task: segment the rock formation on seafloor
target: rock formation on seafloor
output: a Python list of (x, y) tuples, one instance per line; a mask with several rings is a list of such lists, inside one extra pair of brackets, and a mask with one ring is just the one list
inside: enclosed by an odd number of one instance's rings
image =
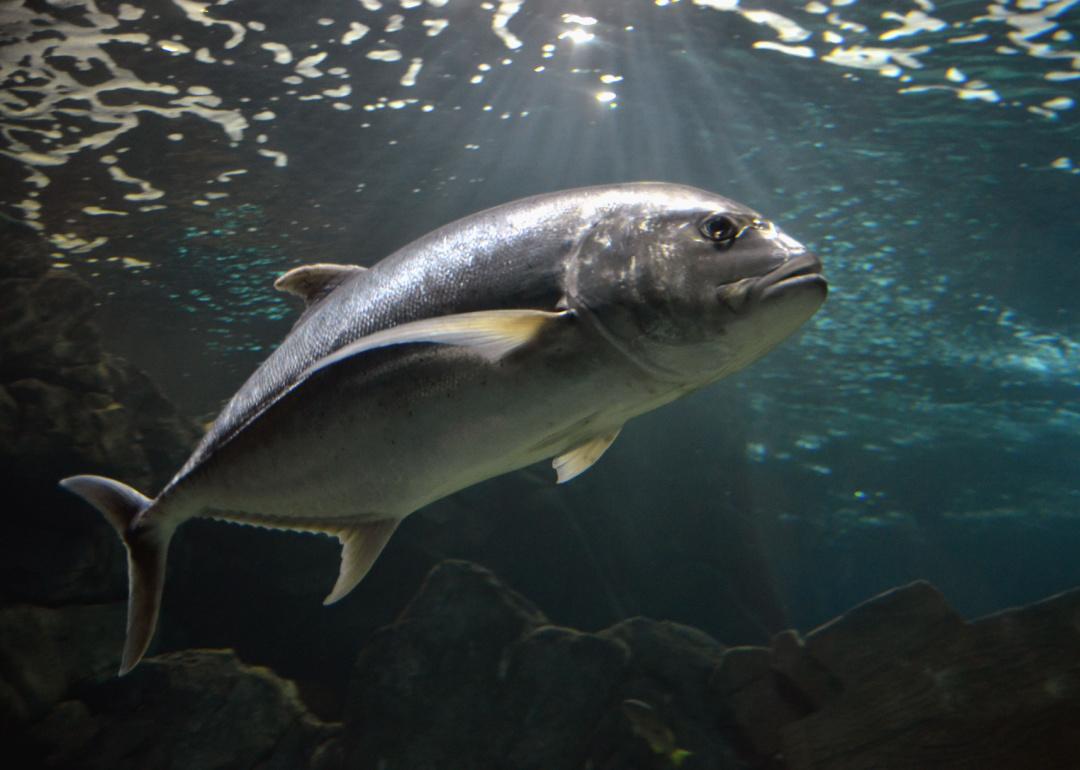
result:
[(126, 589), (122, 550), (114, 533), (101, 517), (87, 515), (84, 505), (57, 488), (56, 481), (66, 474), (95, 472), (117, 475), (138, 488), (152, 488), (169, 477), (199, 435), (194, 422), (182, 417), (143, 372), (103, 349), (97, 327), (90, 321), (96, 302), (95, 290), (69, 270), (52, 268), (48, 244), (30, 229), (0, 222), (3, 251), (0, 267), (0, 476), (5, 491), (4, 510), (0, 520), (0, 603), (32, 602), (50, 605), (99, 602), (121, 598)]
[(1080, 745), (1080, 589), (970, 622), (959, 617), (932, 586), (921, 581), (883, 593), (803, 637), (791, 630), (776, 635), (768, 647), (726, 647), (693, 627), (636, 617), (594, 634), (550, 625), (539, 610), (488, 571), (469, 562), (447, 561), (436, 566), (405, 611), (358, 652), (341, 722), (325, 722), (310, 714), (292, 684), (264, 668), (247, 666), (228, 651), (189, 650), (150, 657), (121, 680), (102, 673), (115, 663), (116, 634), (105, 631), (116, 608), (86, 608), (48, 617), (49, 610), (10, 608), (0, 615), (0, 694), (9, 745), (35, 760), (20, 767), (79, 768), (312, 768), (316, 770), (475, 768), (599, 770), (682, 768), (805, 770), (933, 768), (943, 770), (1015, 770), (1071, 767)]
[[(486, 571), (465, 562), (445, 562), (434, 569), (411, 605), (360, 652), (348, 696), (344, 733), (346, 768), (439, 767), (452, 756), (456, 767), (526, 768), (761, 768), (798, 770), (1067, 768), (1080, 753), (1080, 589), (971, 622), (962, 619), (933, 587), (922, 581), (886, 592), (805, 636), (789, 630), (776, 635), (768, 647), (727, 647), (689, 627), (635, 617), (594, 635), (548, 625), (537, 610)], [(621, 707), (627, 700), (648, 704), (656, 718), (651, 730), (629, 720)]]
[(113, 770), (120, 768), (187, 770), (191, 768), (257, 768), (264, 770), (320, 769), (340, 766), (337, 738), (341, 725), (323, 723), (308, 713), (300, 701), (294, 685), (263, 668), (244, 665), (230, 651), (196, 650), (163, 654), (145, 661), (135, 673), (75, 691), (77, 695), (56, 703), (42, 718), (28, 726), (21, 738), (22, 750), (37, 754), (42, 767)]

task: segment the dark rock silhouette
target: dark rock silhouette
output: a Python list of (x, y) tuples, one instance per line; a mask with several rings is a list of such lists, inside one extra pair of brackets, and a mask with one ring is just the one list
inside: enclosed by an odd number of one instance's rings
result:
[(55, 485), (59, 478), (72, 473), (109, 473), (141, 489), (154, 489), (170, 476), (199, 435), (193, 422), (181, 416), (143, 372), (103, 350), (97, 328), (90, 320), (97, 300), (91, 287), (71, 272), (51, 267), (48, 244), (31, 230), (5, 222), (0, 227), (5, 250), (0, 265), (0, 457), (4, 458), (0, 476), (5, 488), (5, 515), (0, 518), (0, 602), (30, 602), (50, 604), (115, 600), (127, 592), (122, 549), (109, 525)]
[(110, 677), (119, 640), (108, 630), (121, 608), (109, 605), (56, 610), (13, 606), (0, 613), (1, 717), (15, 747), (44, 767), (159, 768), (507, 768), (765, 768), (787, 770), (923, 767), (984, 770), (1069, 767), (1080, 748), (1080, 589), (970, 622), (961, 619), (930, 584), (918, 582), (884, 593), (810, 633), (782, 632), (766, 647), (726, 647), (694, 628), (640, 617), (594, 634), (550, 625), (540, 611), (488, 571), (469, 562), (449, 561), (436, 566), (404, 613), (360, 650), (349, 685), (343, 723), (325, 723), (311, 714), (292, 684), (264, 668), (244, 665), (229, 651), (182, 651), (149, 658), (125, 679)]
[(765, 767), (774, 768), (1007, 768), (1066, 767), (1080, 752), (1080, 737), (1072, 728), (1080, 714), (1080, 590), (971, 622), (964, 621), (929, 584), (918, 582), (884, 593), (801, 638), (794, 630), (777, 634), (769, 647), (726, 647), (689, 627), (636, 618), (594, 635), (543, 624), (543, 615), (486, 571), (464, 562), (444, 562), (432, 572), (419, 594), (397, 622), (377, 635), (358, 657), (345, 717), (346, 768), (437, 767), (450, 756), (462, 767), (550, 768), (669, 767), (677, 762), (672, 754), (659, 754), (624, 717), (618, 706), (630, 699), (650, 704), (679, 749), (689, 753), (677, 763), (689, 768)]
[(52, 484), (57, 467), (77, 466), (83, 472), (99, 470), (123, 475), (135, 487), (148, 488), (168, 477), (199, 435), (193, 422), (181, 417), (145, 374), (103, 349), (97, 327), (90, 321), (97, 301), (94, 289), (70, 271), (52, 268), (47, 245), (37, 234), (10, 224), (3, 224), (5, 270), (0, 275), (0, 417), (0, 453), (17, 465), (12, 469), (33, 480), (44, 476)]
[(123, 604), (73, 605), (57, 608), (17, 605), (0, 608), (0, 723), (30, 723), (42, 717), (71, 691), (92, 683), (106, 681), (114, 676), (119, 662), (119, 647), (123, 639)]
[[(1080, 722), (1080, 589), (1063, 593), (1027, 607), (1006, 611), (966, 623), (930, 584), (919, 582), (881, 595), (811, 633), (797, 652), (779, 653), (786, 661), (776, 675), (810, 700), (815, 693), (823, 694), (820, 707), (781, 729), (783, 751), (789, 767), (834, 769), (923, 767), (944, 768), (1062, 768), (1074, 766), (1080, 754), (1080, 734), (1072, 727)], [(820, 672), (827, 672), (837, 691), (823, 689)]]
[(29, 741), (42, 747), (46, 766), (68, 768), (240, 768), (296, 768), (319, 767), (335, 754), (336, 725), (326, 725), (308, 714), (298, 699), (295, 686), (266, 669), (244, 665), (229, 651), (187, 651), (157, 656), (123, 679), (113, 679), (85, 691), (83, 700), (64, 700), (28, 730)]

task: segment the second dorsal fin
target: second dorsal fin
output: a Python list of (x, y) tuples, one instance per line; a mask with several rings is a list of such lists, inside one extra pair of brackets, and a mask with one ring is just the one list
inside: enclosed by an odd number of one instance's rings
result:
[(349, 277), (367, 269), (361, 266), (324, 263), (299, 266), (286, 272), (275, 281), (274, 288), (280, 291), (289, 293), (302, 297), (308, 307), (318, 302)]

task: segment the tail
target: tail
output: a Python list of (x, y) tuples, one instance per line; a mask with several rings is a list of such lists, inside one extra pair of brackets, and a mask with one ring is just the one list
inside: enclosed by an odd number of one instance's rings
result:
[(129, 590), (126, 639), (119, 674), (124, 675), (138, 663), (146, 652), (154, 633), (160, 608), (167, 552), (174, 528), (161, 526), (138, 516), (151, 505), (152, 501), (129, 486), (104, 477), (89, 475), (81, 475), (63, 479), (59, 486), (79, 496), (99, 510), (118, 533), (127, 549), (128, 561)]

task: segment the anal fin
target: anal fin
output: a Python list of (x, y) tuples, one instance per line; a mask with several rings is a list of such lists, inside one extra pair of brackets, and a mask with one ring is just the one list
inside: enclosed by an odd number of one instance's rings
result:
[(576, 477), (592, 466), (613, 443), (621, 430), (621, 426), (607, 433), (598, 435), (571, 450), (560, 455), (553, 459), (552, 465), (557, 474), (557, 483), (562, 484)]
[(341, 563), (338, 578), (331, 592), (324, 600), (324, 605), (335, 603), (346, 596), (363, 578), (369, 571), (390, 538), (400, 523), (400, 519), (390, 518), (359, 524), (333, 533), (342, 543)]

